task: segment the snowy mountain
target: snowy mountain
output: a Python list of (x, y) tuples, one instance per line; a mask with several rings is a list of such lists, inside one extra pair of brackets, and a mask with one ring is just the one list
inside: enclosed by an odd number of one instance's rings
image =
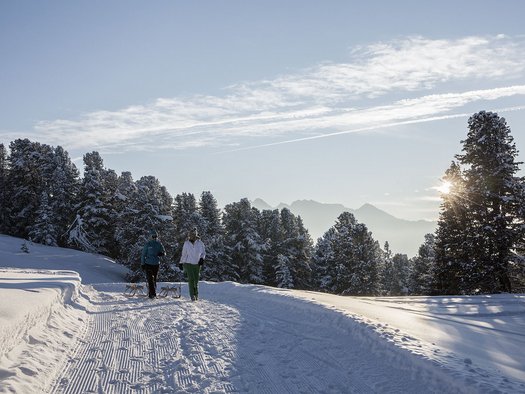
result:
[(327, 204), (309, 200), (298, 200), (289, 205), (281, 203), (276, 207), (272, 207), (261, 199), (255, 199), (251, 204), (260, 210), (267, 209), (278, 209), (287, 208), (296, 215), (300, 215), (311, 236), (315, 240), (324, 234), (334, 223), (337, 217), (343, 212), (352, 212), (359, 222), (364, 223), (373, 234), (374, 238), (380, 242), (381, 248), (387, 240), (393, 253), (403, 253), (411, 257), (417, 254), (418, 249), (424, 241), (424, 235), (435, 231), (437, 222), (423, 220), (415, 221), (406, 220), (397, 218), (370, 204), (365, 204), (358, 209), (352, 209), (339, 204)]
[(188, 301), (187, 288), (183, 283), (183, 299), (167, 298), (125, 297), (123, 278), (125, 270), (103, 256), (38, 245), (29, 245), (29, 254), (19, 250), (23, 240), (0, 235), (0, 392), (33, 393), (73, 393), (88, 392), (111, 393), (222, 393), (226, 392), (305, 393), (525, 393), (525, 356), (522, 350), (525, 344), (525, 295), (509, 294), (469, 297), (345, 297), (312, 292), (287, 290), (233, 283), (201, 283), (201, 302)]

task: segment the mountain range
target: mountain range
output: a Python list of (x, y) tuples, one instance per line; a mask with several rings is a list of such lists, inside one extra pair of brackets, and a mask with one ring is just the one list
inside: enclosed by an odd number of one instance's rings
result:
[(337, 218), (343, 212), (353, 213), (358, 222), (365, 224), (382, 247), (387, 240), (391, 250), (395, 253), (403, 253), (411, 257), (416, 255), (420, 246), (424, 241), (425, 234), (434, 233), (438, 222), (423, 220), (413, 221), (397, 218), (386, 212), (370, 204), (365, 204), (357, 209), (348, 208), (341, 204), (328, 204), (310, 200), (298, 200), (289, 205), (282, 203), (275, 207), (270, 206), (263, 199), (258, 198), (251, 202), (253, 206), (260, 210), (288, 208), (293, 214), (301, 216), (305, 226), (314, 240), (322, 236), (328, 229), (334, 225)]

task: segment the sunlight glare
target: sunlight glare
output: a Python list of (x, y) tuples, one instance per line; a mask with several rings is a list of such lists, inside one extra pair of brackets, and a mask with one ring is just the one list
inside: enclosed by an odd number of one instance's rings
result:
[(452, 183), (448, 181), (444, 181), (441, 185), (436, 188), (440, 193), (445, 194), (449, 194), (451, 190), (452, 186)]

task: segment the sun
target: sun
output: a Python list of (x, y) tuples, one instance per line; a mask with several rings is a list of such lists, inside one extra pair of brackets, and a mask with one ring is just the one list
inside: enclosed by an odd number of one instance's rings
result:
[(450, 193), (452, 188), (452, 183), (448, 181), (444, 181), (440, 186), (436, 187), (436, 191), (437, 189), (441, 194), (445, 194), (445, 195)]

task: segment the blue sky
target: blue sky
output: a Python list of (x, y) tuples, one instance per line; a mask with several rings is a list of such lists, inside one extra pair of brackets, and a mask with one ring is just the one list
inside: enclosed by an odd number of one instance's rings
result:
[(403, 219), (436, 219), (439, 213), (439, 179), (461, 148), (469, 115), (480, 110), (495, 110), (507, 119), (523, 162), (525, 147), (525, 3), (521, 1), (227, 1), (21, 1), (0, 1), (0, 142), (6, 144), (19, 137), (65, 147), (80, 167), (82, 154), (95, 150), (102, 154), (106, 166), (119, 172), (131, 171), (135, 179), (151, 174), (157, 176), (172, 194), (211, 190), (221, 204), (260, 197), (273, 205), (305, 198), (357, 208), (367, 201)]

